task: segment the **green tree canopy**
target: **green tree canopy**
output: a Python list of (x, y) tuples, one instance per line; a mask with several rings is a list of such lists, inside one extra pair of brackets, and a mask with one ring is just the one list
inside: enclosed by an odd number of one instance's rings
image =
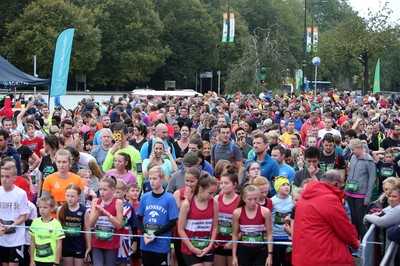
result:
[(70, 68), (70, 73), (84, 73), (95, 68), (96, 64), (100, 58), (100, 29), (94, 25), (94, 16), (92, 12), (85, 8), (79, 8), (64, 0), (39, 0), (32, 3), (25, 8), (19, 17), (7, 25), (7, 33), (4, 39), (1, 51), (4, 54), (9, 54), (11, 58), (11, 62), (26, 72), (32, 73), (33, 66), (32, 59), (36, 53), (38, 59), (37, 66), (39, 76), (46, 77), (51, 75), (55, 45), (59, 33), (68, 28), (76, 28), (75, 33)]

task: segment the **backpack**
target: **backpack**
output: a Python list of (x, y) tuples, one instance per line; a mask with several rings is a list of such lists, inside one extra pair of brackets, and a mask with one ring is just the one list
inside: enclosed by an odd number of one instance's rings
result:
[[(230, 145), (230, 151), (233, 161), (234, 165), (236, 165), (236, 163), (234, 151), (234, 144), (231, 140)], [(220, 144), (219, 142), (214, 146), (212, 151), (214, 156), (214, 161), (215, 159), (215, 152), (217, 148)]]
[[(148, 157), (150, 157), (151, 152), (153, 148), (152, 141), (154, 140), (150, 139), (149, 139), (147, 143), (148, 143)], [(172, 143), (167, 140), (167, 143), (170, 148), (172, 154), (173, 148)]]

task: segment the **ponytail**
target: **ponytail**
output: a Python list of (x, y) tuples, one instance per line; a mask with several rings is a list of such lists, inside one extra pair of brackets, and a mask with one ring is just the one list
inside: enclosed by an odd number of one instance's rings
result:
[(244, 198), (248, 196), (247, 195), (249, 192), (258, 191), (258, 195), (260, 191), (257, 186), (253, 185), (249, 184), (251, 183), (246, 183), (243, 188), (240, 199), (238, 203), (237, 208), (239, 208), (244, 206), (247, 204), (244, 202)]
[(194, 197), (195, 196), (199, 193), (199, 189), (202, 188), (202, 189), (206, 189), (211, 186), (217, 186), (218, 184), (215, 178), (210, 176), (208, 173), (206, 173), (199, 177), (194, 193)]
[[(58, 218), (59, 222), (63, 225), (65, 225), (65, 221), (68, 210), (68, 204), (65, 202), (60, 208), (58, 212)], [(77, 190), (78, 196), (81, 195), (81, 190), (78, 186), (74, 184), (71, 184), (66, 187), (65, 191), (69, 189)]]

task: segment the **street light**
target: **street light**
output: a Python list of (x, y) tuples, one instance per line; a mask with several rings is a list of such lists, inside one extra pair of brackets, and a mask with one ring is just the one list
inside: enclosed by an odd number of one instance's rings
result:
[(313, 65), (315, 65), (315, 72), (314, 89), (314, 96), (316, 100), (317, 98), (316, 99), (317, 88), (317, 81), (318, 65), (320, 65), (321, 61), (322, 60), (318, 57), (314, 57), (312, 60)]
[(307, 63), (306, 64), (307, 48), (307, 0), (304, 0), (304, 26), (303, 45), (303, 53), (302, 72), (302, 76), (303, 88), (304, 90), (304, 86), (306, 83), (306, 75), (305, 71)]

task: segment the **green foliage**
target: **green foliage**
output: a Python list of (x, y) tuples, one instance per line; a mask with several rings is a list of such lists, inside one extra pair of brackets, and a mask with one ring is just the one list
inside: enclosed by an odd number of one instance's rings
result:
[(97, 82), (103, 85), (110, 85), (116, 88), (120, 88), (134, 82), (143, 83), (148, 81), (150, 75), (160, 67), (164, 65), (166, 57), (170, 54), (170, 50), (167, 45), (160, 40), (164, 27), (150, 0), (139, 0), (135, 1), (125, 0), (99, 0), (91, 3), (92, 8), (95, 7), (99, 8), (99, 13), (96, 17), (96, 22), (102, 30), (102, 57), (95, 71), (91, 74)]
[[(226, 83), (226, 87), (225, 91), (229, 93), (233, 93), (238, 91), (246, 93), (258, 93), (265, 89), (281, 89), (288, 72), (287, 66), (294, 65), (295, 61), (294, 57), (289, 53), (289, 47), (283, 35), (283, 31), (278, 25), (267, 30), (259, 29), (255, 30), (255, 34), (246, 38), (246, 43), (242, 58), (240, 59), (238, 64), (234, 65), (230, 74), (230, 78)], [(260, 75), (263, 67), (267, 68), (266, 88), (260, 82)], [(275, 38), (271, 38), (271, 36), (275, 36)]]
[(84, 8), (79, 8), (64, 0), (38, 0), (25, 8), (19, 17), (7, 25), (7, 33), (2, 46), (1, 53), (10, 55), (11, 62), (27, 72), (32, 73), (33, 66), (32, 59), (36, 53), (38, 59), (37, 63), (38, 75), (44, 77), (49, 77), (51, 73), (56, 40), (60, 32), (71, 27), (76, 28), (71, 58), (70, 69), (70, 73), (84, 73), (94, 68), (100, 57), (100, 29), (94, 26), (94, 18), (93, 13)]
[(166, 61), (166, 65), (161, 69), (162, 77), (167, 80), (176, 80), (179, 87), (186, 87), (194, 85), (196, 72), (208, 70), (212, 69), (217, 63), (217, 46), (219, 35), (218, 29), (202, 4), (197, 0), (192, 1), (182, 0), (164, 0), (160, 1), (156, 1), (156, 10), (159, 13), (164, 25), (164, 31), (161, 37), (163, 43), (170, 47), (171, 52)]
[(322, 34), (320, 38), (321, 42), (320, 53), (320, 57), (325, 59), (321, 69), (323, 75), (328, 75), (332, 76), (337, 80), (342, 80), (345, 78), (350, 78), (354, 75), (363, 76), (362, 82), (362, 87), (366, 90), (370, 88), (370, 68), (375, 65), (377, 58), (390, 46), (397, 43), (398, 33), (398, 29), (392, 27), (388, 22), (388, 15), (392, 12), (384, 6), (383, 10), (375, 14), (370, 13), (368, 18), (364, 19), (357, 16), (348, 17), (347, 19), (336, 24), (336, 26)]

